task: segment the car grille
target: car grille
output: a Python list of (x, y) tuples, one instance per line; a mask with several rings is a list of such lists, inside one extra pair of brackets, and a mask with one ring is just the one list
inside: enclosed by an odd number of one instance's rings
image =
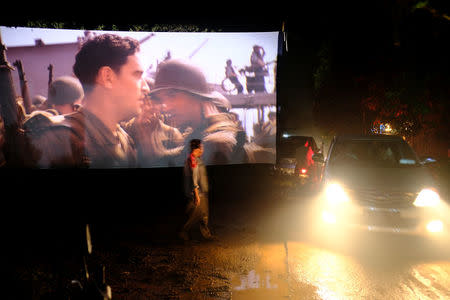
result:
[(412, 193), (395, 191), (383, 191), (372, 189), (363, 189), (359, 190), (346, 190), (352, 200), (353, 203), (362, 206), (374, 207), (379, 208), (410, 208), (414, 207), (413, 203), (417, 195), (416, 193)]
[(414, 228), (419, 224), (420, 220), (416, 218), (406, 218), (400, 217), (400, 215), (396, 213), (376, 212), (366, 212), (363, 217), (360, 223), (369, 226), (385, 227), (396, 228)]

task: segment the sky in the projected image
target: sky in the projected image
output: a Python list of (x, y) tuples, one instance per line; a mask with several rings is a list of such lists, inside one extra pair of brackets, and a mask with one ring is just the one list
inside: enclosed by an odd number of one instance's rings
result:
[[(158, 61), (163, 60), (169, 50), (172, 58), (180, 58), (190, 60), (204, 70), (208, 81), (212, 83), (220, 84), (224, 78), (226, 60), (230, 58), (237, 69), (250, 65), (250, 56), (254, 45), (259, 45), (263, 47), (266, 54), (264, 58), (266, 62), (276, 61), (278, 46), (278, 32), (229, 33), (187, 33), (165, 32), (155, 32), (153, 37), (141, 44), (142, 63), (147, 71), (154, 71)], [(3, 42), (8, 47), (34, 45), (36, 39), (40, 39), (46, 44), (71, 43), (76, 42), (78, 37), (84, 37), (84, 31), (80, 30), (31, 28), (13, 27), (0, 27)], [(149, 36), (150, 32), (132, 32), (116, 31), (112, 32), (121, 36), (129, 36), (141, 40)], [(97, 33), (105, 33), (109, 31), (91, 31)], [(268, 67), (273, 69), (273, 64)]]

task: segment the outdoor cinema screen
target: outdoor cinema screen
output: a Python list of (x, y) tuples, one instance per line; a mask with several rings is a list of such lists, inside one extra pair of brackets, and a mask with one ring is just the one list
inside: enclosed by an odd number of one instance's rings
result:
[[(2, 42), (5, 46), (6, 64), (10, 65), (12, 80), (10, 86), (18, 113), (18, 126), (24, 134), (20, 143), (7, 132), (12, 127), (2, 121), (2, 134), (5, 142), (0, 145), (0, 165), (5, 165), (12, 154), (30, 153), (23, 161), (25, 166), (42, 168), (86, 166), (92, 168), (178, 167), (183, 165), (190, 152), (190, 140), (201, 139), (204, 146), (203, 161), (207, 165), (254, 163), (275, 163), (276, 146), (276, 78), (279, 32), (214, 33), (95, 31), (14, 27), (0, 27)], [(9, 120), (6, 96), (0, 101), (1, 120)], [(31, 147), (14, 152), (14, 147)], [(8, 85), (2, 83), (2, 89), (8, 89)]]

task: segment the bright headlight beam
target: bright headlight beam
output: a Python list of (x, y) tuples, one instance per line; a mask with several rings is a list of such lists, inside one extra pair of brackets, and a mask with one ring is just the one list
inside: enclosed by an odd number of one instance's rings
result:
[(438, 194), (434, 191), (430, 189), (423, 189), (418, 195), (415, 201), (414, 200), (414, 205), (418, 207), (434, 207), (438, 206), (440, 202), (440, 198)]
[(322, 220), (326, 223), (331, 224), (335, 224), (337, 220), (335, 215), (327, 211), (323, 211), (322, 214)]
[(347, 195), (343, 189), (340, 185), (336, 183), (331, 183), (333, 184), (328, 185), (326, 191), (326, 196), (328, 203), (334, 205), (347, 202), (349, 201), (349, 199)]
[(434, 233), (438, 233), (443, 231), (443, 222), (439, 220), (433, 220), (428, 223), (426, 227), (429, 232)]

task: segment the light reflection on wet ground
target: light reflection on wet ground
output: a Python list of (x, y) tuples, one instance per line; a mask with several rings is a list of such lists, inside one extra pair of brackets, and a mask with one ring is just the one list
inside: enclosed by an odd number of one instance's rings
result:
[(288, 243), (291, 256), (292, 274), (296, 281), (307, 282), (317, 287), (317, 293), (323, 299), (335, 299), (348, 298), (358, 296), (365, 297), (363, 291), (367, 289), (360, 284), (365, 280), (361, 280), (365, 275), (358, 264), (350, 258), (321, 249), (310, 247), (306, 245), (298, 243)]
[[(329, 236), (327, 240), (308, 235), (304, 232), (287, 229), (308, 227), (307, 217), (302, 219), (300, 211), (304, 208), (297, 205), (286, 205), (270, 212), (271, 220), (265, 219), (267, 225), (262, 231), (259, 244), (261, 260), (254, 269), (246, 274), (237, 274), (232, 281), (232, 299), (346, 299), (450, 299), (450, 248), (433, 248), (437, 246), (428, 241), (385, 235), (372, 235), (370, 239), (364, 234), (360, 235), (346, 234), (337, 235), (331, 231), (324, 234)], [(287, 251), (283, 245), (287, 240)]]
[(434, 261), (426, 262), (403, 260), (399, 257), (396, 262), (387, 260), (383, 262), (377, 261), (381, 258), (375, 255), (370, 262), (368, 257), (362, 259), (299, 242), (288, 242), (288, 252), (289, 270), (286, 265), (286, 252), (283, 244), (260, 244), (261, 258), (255, 269), (250, 271), (246, 274), (236, 275), (232, 280), (232, 299), (324, 299), (328, 300), (335, 299), (450, 299), (450, 261)]

